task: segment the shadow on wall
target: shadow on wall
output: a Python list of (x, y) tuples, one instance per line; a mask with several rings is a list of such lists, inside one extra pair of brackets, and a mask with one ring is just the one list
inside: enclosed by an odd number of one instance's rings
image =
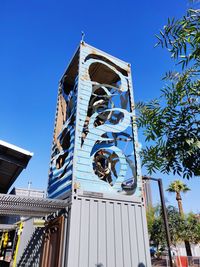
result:
[(39, 266), (41, 253), (42, 249), (44, 233), (44, 229), (42, 228), (36, 228), (36, 229), (31, 238), (27, 246), (22, 255), (22, 256), (17, 265), (17, 267), (34, 266)]

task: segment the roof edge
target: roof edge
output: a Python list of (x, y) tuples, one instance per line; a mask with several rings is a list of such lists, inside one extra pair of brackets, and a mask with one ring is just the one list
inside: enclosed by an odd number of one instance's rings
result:
[(6, 142), (2, 140), (0, 140), (0, 145), (4, 146), (5, 147), (9, 148), (16, 151), (31, 157), (35, 154), (34, 153), (27, 150), (23, 149), (19, 147)]

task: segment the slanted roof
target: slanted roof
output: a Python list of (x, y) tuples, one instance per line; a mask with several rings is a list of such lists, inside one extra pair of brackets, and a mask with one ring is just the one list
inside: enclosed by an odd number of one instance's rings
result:
[(7, 193), (10, 187), (22, 171), (27, 165), (30, 159), (33, 155), (33, 153), (1, 140), (0, 141), (0, 193)]

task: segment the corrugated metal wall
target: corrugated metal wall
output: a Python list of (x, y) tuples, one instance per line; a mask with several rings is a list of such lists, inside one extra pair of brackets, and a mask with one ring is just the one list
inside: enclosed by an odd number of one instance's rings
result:
[[(132, 123), (135, 118), (135, 111), (133, 98), (131, 72), (130, 64), (114, 57), (85, 43), (80, 43), (79, 70), (79, 76), (77, 102), (75, 145), (73, 171), (73, 182), (77, 183), (79, 188), (84, 191), (107, 193), (113, 195), (117, 198), (122, 196), (126, 200), (132, 200), (133, 195), (139, 197), (141, 196), (141, 173), (137, 137), (137, 130), (136, 123)], [(111, 173), (115, 170), (116, 161), (119, 167), (116, 167), (116, 175), (111, 175), (112, 179), (112, 186), (101, 177), (101, 180), (97, 173), (97, 168), (95, 162), (95, 156), (99, 151), (106, 153), (111, 153), (114, 159), (109, 160), (113, 167)], [(131, 194), (122, 189), (121, 184), (130, 179), (134, 184), (135, 189)], [(97, 124), (94, 123), (98, 120), (99, 116), (108, 117)], [(116, 136), (121, 136), (125, 137), (121, 143)], [(116, 116), (112, 115), (107, 115), (112, 109)], [(116, 119), (120, 113), (121, 119)], [(96, 88), (101, 89), (101, 94)], [(112, 133), (112, 137), (107, 135)], [(108, 118), (112, 118), (111, 122)], [(131, 159), (132, 165), (130, 163)]]
[(144, 207), (139, 203), (130, 203), (88, 198), (78, 198), (73, 200), (72, 205), (70, 226), (69, 239), (68, 263), (66, 267), (143, 267), (151, 267), (148, 246), (148, 237), (144, 211)]

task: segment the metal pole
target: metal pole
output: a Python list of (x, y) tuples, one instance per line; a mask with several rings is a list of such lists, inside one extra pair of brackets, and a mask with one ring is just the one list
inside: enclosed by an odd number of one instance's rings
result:
[(158, 182), (160, 197), (161, 201), (161, 205), (163, 213), (163, 217), (165, 229), (167, 242), (168, 251), (169, 259), (170, 266), (173, 267), (173, 263), (172, 258), (170, 244), (171, 246), (171, 241), (169, 229), (167, 214), (166, 209), (164, 197), (163, 187), (162, 180), (160, 177), (159, 179), (147, 176), (142, 176), (143, 180), (152, 180)]
[(170, 266), (173, 267), (173, 263), (172, 258), (170, 244), (171, 246), (171, 242), (170, 235), (168, 222), (166, 208), (164, 198), (164, 194), (163, 190), (162, 179), (157, 179), (159, 187), (160, 196), (162, 208), (163, 214), (164, 223), (165, 227), (167, 243), (169, 259)]

